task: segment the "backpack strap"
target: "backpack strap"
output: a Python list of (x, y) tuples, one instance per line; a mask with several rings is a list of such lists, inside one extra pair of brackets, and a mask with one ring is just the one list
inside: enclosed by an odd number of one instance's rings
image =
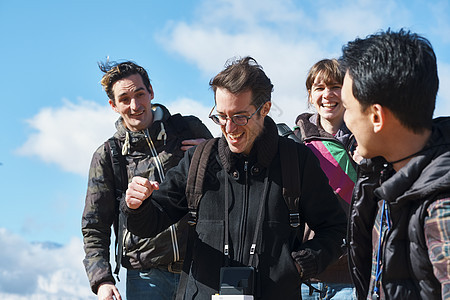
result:
[(120, 213), (119, 206), (124, 193), (125, 189), (124, 185), (126, 181), (124, 178), (124, 164), (122, 155), (119, 151), (114, 137), (111, 137), (105, 144), (107, 150), (109, 150), (111, 157), (112, 167), (114, 175), (114, 188), (116, 200), (117, 213), (118, 217), (117, 221), (117, 229), (115, 243), (115, 260), (116, 264), (114, 272), (120, 282), (118, 275), (120, 270), (123, 253), (123, 228), (125, 225), (125, 219), (124, 215)]
[(186, 188), (186, 195), (187, 199), (190, 218), (188, 222), (188, 225), (195, 226), (197, 222), (197, 212), (199, 203), (203, 193), (203, 184), (209, 156), (212, 148), (218, 139), (219, 138), (210, 139), (200, 144), (196, 147), (190, 164), (187, 181)]
[(203, 184), (206, 171), (207, 165), (212, 148), (218, 139), (217, 137), (213, 139), (210, 139), (196, 146), (189, 168), (186, 186), (186, 195), (189, 211), (189, 217), (188, 221), (189, 227), (187, 244), (183, 267), (183, 271), (180, 278), (176, 295), (176, 300), (182, 300), (184, 297), (192, 261), (192, 253), (194, 246), (195, 225), (197, 224), (197, 217), (198, 207), (202, 194)]
[(301, 193), (300, 172), (298, 165), (298, 154), (295, 142), (291, 139), (279, 138), (279, 143), (283, 188), (283, 196), (288, 207), (291, 227), (295, 228), (301, 225), (300, 221), (299, 206)]

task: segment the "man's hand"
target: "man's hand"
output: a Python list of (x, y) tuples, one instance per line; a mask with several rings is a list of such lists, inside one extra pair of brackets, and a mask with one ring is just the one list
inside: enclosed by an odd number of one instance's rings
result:
[(199, 139), (194, 139), (184, 140), (180, 143), (182, 143), (181, 150), (185, 151), (192, 147), (197, 145), (201, 143), (207, 139), (201, 138)]
[(122, 299), (120, 294), (117, 288), (113, 283), (109, 282), (105, 282), (99, 285), (97, 292), (98, 300), (112, 300), (117, 299), (115, 300), (120, 300)]
[(150, 181), (143, 177), (136, 176), (132, 178), (132, 181), (128, 184), (128, 188), (126, 192), (126, 196), (125, 198), (127, 206), (132, 209), (136, 209), (140, 207), (144, 200), (145, 200), (152, 194), (153, 190), (158, 190), (159, 186), (158, 182), (154, 181)]

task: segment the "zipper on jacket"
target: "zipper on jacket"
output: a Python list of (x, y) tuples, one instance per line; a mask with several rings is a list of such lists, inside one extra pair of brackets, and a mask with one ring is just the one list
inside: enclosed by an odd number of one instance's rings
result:
[[(382, 245), (381, 257), (382, 265), (384, 265), (387, 263), (386, 258), (386, 248), (391, 234), (393, 230), (391, 229), (393, 224), (391, 224), (390, 208), (389, 204), (386, 200), (383, 206), (384, 206), (386, 217), (385, 219), (387, 228), (384, 231), (384, 235), (385, 233), (382, 243), (381, 247)], [(384, 266), (381, 270), (381, 276), (379, 284), (379, 288), (385, 290), (386, 290), (386, 286), (383, 283), (382, 279), (385, 273), (385, 270)], [(381, 235), (381, 231), (380, 229), (380, 233)], [(377, 282), (375, 282), (376, 286)]]
[(165, 178), (164, 170), (153, 142), (149, 134), (148, 129), (144, 130), (146, 131), (143, 131), (145, 138), (152, 154), (152, 157), (154, 157), (157, 170), (160, 177), (160, 179), (162, 182)]
[(248, 165), (248, 161), (245, 161), (244, 163), (245, 183), (244, 188), (244, 192), (242, 208), (242, 212), (240, 226), (240, 238), (238, 250), (238, 261), (243, 261), (243, 255), (245, 243), (246, 228), (248, 211), (248, 200), (249, 202), (248, 195), (249, 186)]
[[(148, 129), (147, 129), (143, 131), (144, 135), (153, 157), (154, 157), (157, 170), (161, 180), (162, 182), (165, 178), (164, 169), (153, 142), (149, 134)], [(179, 248), (178, 243), (177, 234), (175, 224), (174, 224), (169, 227), (170, 229), (172, 244), (172, 246), (174, 262), (179, 260), (180, 258)]]

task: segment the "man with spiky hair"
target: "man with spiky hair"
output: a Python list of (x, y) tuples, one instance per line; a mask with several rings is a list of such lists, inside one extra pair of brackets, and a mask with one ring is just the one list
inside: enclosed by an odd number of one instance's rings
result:
[(341, 61), (345, 75), (342, 90), (342, 100), (345, 108), (344, 121), (356, 138), (358, 153), (366, 159), (361, 162), (359, 177), (354, 190), (349, 223), (349, 259), (350, 269), (357, 292), (358, 299), (450, 299), (449, 251), (450, 229), (450, 117), (432, 118), (439, 84), (436, 57), (430, 42), (422, 36), (402, 29), (397, 32), (389, 30), (371, 35), (363, 39), (357, 39), (344, 46)]

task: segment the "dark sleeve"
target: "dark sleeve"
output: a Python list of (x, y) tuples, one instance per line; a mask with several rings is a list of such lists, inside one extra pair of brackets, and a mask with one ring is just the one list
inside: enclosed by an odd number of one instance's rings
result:
[(369, 282), (371, 275), (371, 260), (370, 255), (372, 252), (372, 229), (378, 208), (377, 203), (378, 202), (375, 198), (374, 191), (379, 185), (380, 166), (383, 164), (378, 162), (381, 158), (380, 157), (369, 160), (363, 160), (362, 164), (358, 166), (358, 178), (353, 192), (351, 210), (349, 214), (348, 249), (350, 271), (358, 294), (362, 295), (367, 293), (369, 289)]
[(100, 283), (109, 281), (115, 283), (111, 270), (110, 259), (110, 247), (111, 227), (115, 219), (118, 212), (114, 192), (114, 179), (111, 165), (111, 161), (106, 158), (106, 151), (103, 145), (93, 155), (89, 172), (88, 185), (81, 225), (83, 237), (85, 256), (83, 261), (92, 291), (96, 293)]
[(214, 137), (212, 135), (208, 128), (204, 125), (200, 119), (194, 116), (184, 116), (184, 117), (188, 124), (190, 131), (193, 135), (192, 138), (202, 138), (209, 139)]
[(322, 272), (328, 265), (335, 261), (342, 255), (343, 251), (342, 247), (346, 232), (347, 224), (347, 220), (346, 215), (328, 182), (330, 182), (320, 167), (319, 161), (315, 156), (310, 149), (301, 145), (299, 154), (301, 175), (302, 179), (302, 190), (300, 202), (300, 216), (315, 233), (314, 238), (303, 243), (297, 253), (293, 253), (293, 256), (303, 269), (304, 279), (308, 278)]
[(151, 196), (137, 209), (129, 209), (124, 201), (120, 207), (127, 217), (127, 227), (130, 232), (141, 237), (152, 237), (178, 221), (188, 212), (187, 203), (185, 192), (187, 176), (192, 155), (195, 146), (187, 151), (182, 159), (177, 166), (172, 168), (167, 172), (165, 180), (161, 183), (159, 190), (153, 192)]

